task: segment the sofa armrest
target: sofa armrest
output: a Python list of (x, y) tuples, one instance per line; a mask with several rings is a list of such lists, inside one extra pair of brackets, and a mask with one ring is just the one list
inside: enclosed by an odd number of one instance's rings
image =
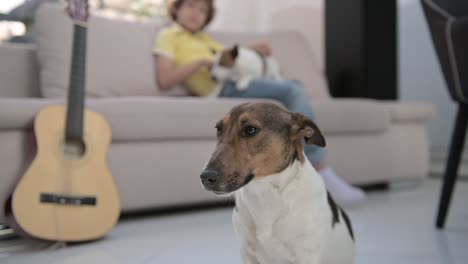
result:
[(427, 123), (435, 114), (435, 110), (433, 105), (429, 103), (418, 102), (385, 101), (363, 98), (336, 98), (329, 100), (312, 101), (312, 105), (317, 118), (319, 127), (323, 129), (325, 133), (347, 133), (362, 132), (366, 133), (371, 132), (382, 132), (389, 128), (392, 124), (399, 123)]
[(32, 122), (36, 114), (43, 108), (49, 105), (58, 104), (62, 104), (66, 101), (59, 99), (31, 98), (5, 98), (0, 97), (0, 130), (12, 130), (29, 128), (32, 126)]
[(421, 102), (412, 102), (390, 101), (382, 101), (382, 103), (386, 105), (391, 111), (392, 117), (393, 122), (401, 123), (414, 122), (420, 122), (424, 123), (429, 121), (431, 119), (436, 115), (436, 110), (434, 105), (429, 103)]
[(32, 44), (14, 44), (6, 43), (0, 45), (0, 97), (37, 97), (39, 94), (39, 76), (38, 65), (36, 55), (36, 47)]
[(392, 121), (391, 113), (386, 105), (382, 104), (377, 101), (369, 99), (340, 98), (336, 99), (312, 101), (312, 107), (315, 113), (319, 128), (326, 134), (361, 133), (376, 133), (383, 132), (390, 128)]

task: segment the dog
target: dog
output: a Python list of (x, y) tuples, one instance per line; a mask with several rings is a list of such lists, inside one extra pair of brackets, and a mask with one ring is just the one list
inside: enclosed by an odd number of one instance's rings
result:
[(222, 51), (215, 53), (215, 57), (211, 71), (211, 78), (218, 83), (216, 89), (211, 95), (211, 97), (219, 96), (220, 92), (226, 81), (232, 81), (236, 83), (236, 87), (240, 90), (246, 90), (252, 80), (261, 78), (264, 79), (282, 80), (279, 64), (275, 58), (271, 56), (266, 57), (251, 49), (237, 45), (234, 45), (234, 47), (230, 49), (226, 49)]
[(240, 241), (240, 253), (244, 264), (307, 264), (354, 264), (354, 235), (350, 218), (334, 201), (325, 188), (322, 178), (307, 159), (304, 152), (302, 142), (325, 147), (325, 139), (315, 123), (300, 113), (294, 113), (277, 104), (266, 102), (240, 104), (233, 108), (217, 125), (217, 145), (200, 176), (202, 185), (206, 190), (222, 196), (234, 195), (236, 207), (233, 211), (232, 219), (237, 236)]

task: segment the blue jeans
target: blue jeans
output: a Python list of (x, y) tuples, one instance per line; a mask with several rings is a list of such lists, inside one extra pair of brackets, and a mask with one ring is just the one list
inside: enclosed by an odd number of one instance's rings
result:
[[(247, 89), (243, 91), (238, 90), (234, 82), (227, 82), (224, 86), (220, 96), (222, 97), (243, 98), (261, 98), (277, 100), (284, 104), (288, 109), (289, 111), (302, 113), (303, 114), (315, 122), (315, 116), (309, 104), (309, 99), (300, 83), (296, 81), (288, 80), (283, 80), (279, 81), (275, 80), (258, 79), (252, 81)], [(315, 145), (304, 145), (304, 152), (310, 161), (314, 166), (322, 162), (325, 156), (325, 150), (322, 148)]]

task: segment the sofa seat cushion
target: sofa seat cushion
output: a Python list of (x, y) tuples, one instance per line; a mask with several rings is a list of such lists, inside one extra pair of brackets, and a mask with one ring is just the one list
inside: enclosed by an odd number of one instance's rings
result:
[[(188, 139), (214, 139), (215, 135), (214, 125), (220, 119), (234, 106), (247, 101), (261, 101), (252, 99), (204, 99), (193, 97), (121, 97), (119, 98), (89, 98), (86, 102), (88, 108), (104, 115), (111, 125), (114, 141), (130, 141)], [(325, 100), (327, 101), (314, 103), (314, 109), (317, 115), (319, 127), (324, 133), (329, 134), (360, 132), (367, 132), (371, 133), (385, 131), (390, 125), (390, 114), (387, 108), (373, 102), (346, 100)], [(30, 128), (34, 117), (40, 109), (48, 105), (65, 103), (64, 99), (11, 98), (0, 98), (0, 130)], [(269, 101), (279, 104), (275, 101)]]
[[(123, 97), (118, 98), (86, 99), (87, 108), (101, 113), (109, 121), (112, 131), (113, 141), (130, 141), (188, 139), (214, 139), (216, 134), (214, 126), (231, 108), (246, 101), (238, 99), (204, 99), (189, 97), (184, 98), (174, 97)], [(34, 116), (45, 106), (65, 103), (62, 99), (11, 98), (5, 99), (0, 99), (0, 130), (24, 129), (32, 127)]]
[(101, 113), (108, 118), (114, 133), (115, 140), (127, 141), (144, 140), (162, 140), (185, 139), (215, 139), (216, 135), (215, 124), (232, 108), (239, 104), (245, 102), (245, 100), (233, 99), (221, 99), (217, 100), (209, 99), (202, 99), (194, 97), (174, 98), (123, 98), (119, 100), (102, 100), (95, 102), (90, 100), (89, 107)]

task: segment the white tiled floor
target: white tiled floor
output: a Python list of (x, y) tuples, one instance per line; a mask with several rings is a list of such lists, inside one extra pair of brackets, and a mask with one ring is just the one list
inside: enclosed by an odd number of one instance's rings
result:
[[(66, 264), (91, 263), (109, 264), (118, 263), (196, 263), (230, 264), (239, 263), (238, 246), (231, 224), (231, 209), (218, 209), (159, 216), (155, 215), (122, 220), (106, 239), (91, 243), (72, 246), (58, 250), (36, 249), (44, 245), (26, 244), (29, 249), (13, 253), (20, 246), (24, 246), (26, 242), (22, 240), (9, 240), (0, 242), (0, 263), (62, 263)], [(468, 183), (460, 182), (457, 186), (446, 229), (440, 232), (435, 229), (433, 223), (440, 190), (440, 183), (435, 180), (429, 180), (423, 184), (396, 188), (389, 192), (371, 194), (367, 202), (357, 207), (347, 209), (353, 221), (357, 238), (357, 264), (384, 264), (388, 263), (409, 264), (423, 263), (428, 264), (460, 264), (468, 262), (468, 188)]]

